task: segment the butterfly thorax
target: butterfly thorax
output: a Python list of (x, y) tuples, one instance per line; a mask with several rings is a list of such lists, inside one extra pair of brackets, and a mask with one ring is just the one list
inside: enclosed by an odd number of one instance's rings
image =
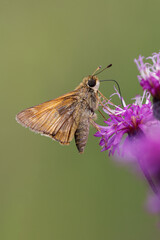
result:
[[(98, 99), (98, 95), (99, 81), (97, 77), (95, 76), (88, 76), (83, 79), (83, 80), (80, 84), (75, 90), (78, 90), (79, 94), (79, 100), (85, 104), (86, 104), (86, 107), (94, 112), (94, 111), (98, 109), (99, 100)], [(88, 83), (90, 82), (88, 81), (92, 81), (92, 83), (93, 87), (90, 87)], [(94, 82), (95, 85), (93, 85), (93, 80)]]

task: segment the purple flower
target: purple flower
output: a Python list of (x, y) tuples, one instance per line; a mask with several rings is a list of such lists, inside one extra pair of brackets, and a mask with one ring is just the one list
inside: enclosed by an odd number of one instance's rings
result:
[(138, 170), (138, 172), (142, 173), (145, 178), (153, 191), (152, 196), (150, 195), (147, 202), (147, 208), (152, 212), (160, 213), (160, 137), (160, 122), (155, 119), (153, 115), (152, 106), (150, 99), (150, 95), (144, 91), (143, 97), (138, 96), (135, 98), (135, 102), (127, 106), (122, 99), (124, 107), (117, 106), (113, 109), (114, 104), (109, 100), (106, 104), (102, 103), (103, 109), (109, 116), (109, 119), (105, 122), (107, 126), (96, 126), (99, 130), (94, 136), (101, 137), (100, 144), (103, 148), (102, 151), (109, 150), (109, 154), (115, 155), (117, 160), (121, 158), (125, 160), (130, 164), (130, 158), (134, 164), (134, 169)]
[(152, 64), (147, 62), (145, 64), (143, 61), (144, 57), (141, 56), (140, 55), (138, 60), (134, 60), (137, 65), (140, 74), (138, 77), (140, 84), (143, 88), (144, 90), (148, 90), (152, 95), (153, 97), (157, 97), (160, 98), (160, 52), (158, 53), (154, 53), (152, 57), (149, 57), (145, 59), (148, 60), (148, 59), (152, 61)]
[(149, 60), (152, 63), (146, 62), (146, 63), (143, 62), (144, 58), (144, 57), (141, 56), (140, 55), (138, 60), (134, 60), (137, 65), (140, 74), (138, 77), (140, 84), (143, 88), (145, 90), (149, 91), (153, 97), (153, 113), (155, 117), (159, 120), (160, 120), (160, 52), (158, 53), (154, 53), (153, 56), (146, 58), (147, 62)]
[[(114, 155), (117, 160), (125, 160), (125, 163), (131, 163), (135, 170), (143, 174), (149, 185), (152, 190), (152, 194), (149, 195), (147, 202), (147, 208), (152, 213), (160, 213), (160, 120), (160, 96), (160, 53), (154, 55), (146, 59), (151, 59), (152, 63), (144, 63), (143, 60), (145, 58), (140, 56), (138, 60), (135, 60), (141, 75), (138, 78), (144, 90), (143, 96), (136, 96), (132, 104), (126, 105), (124, 101), (117, 91), (114, 95), (117, 94), (122, 101), (123, 107), (114, 105), (109, 99), (105, 103), (105, 98), (102, 94), (103, 101), (99, 103), (103, 106), (103, 111), (108, 114), (109, 118), (105, 122), (105, 126), (97, 125), (98, 132), (94, 135), (101, 138), (100, 142), (100, 146), (102, 146), (102, 151), (108, 150), (110, 154)], [(150, 95), (153, 95), (153, 106), (150, 100)]]
[[(151, 125), (154, 121), (153, 115), (152, 112), (152, 106), (148, 94), (144, 92), (143, 96), (142, 97), (138, 96), (135, 98), (135, 102), (132, 104), (126, 106), (124, 101), (123, 99), (124, 107), (124, 108), (118, 107), (120, 106), (115, 106), (115, 110), (112, 109), (107, 106), (110, 105), (114, 105), (109, 101), (103, 108), (103, 110), (109, 115), (109, 119), (105, 122), (107, 126), (101, 126), (97, 125), (99, 130), (95, 135), (97, 137), (101, 137), (100, 144), (103, 148), (102, 147), (102, 151), (109, 150), (109, 154), (113, 155), (116, 151), (119, 155), (123, 154), (125, 148), (129, 140), (129, 142), (133, 140), (136, 136), (142, 136), (144, 133), (148, 125)], [(143, 104), (144, 100), (145, 98), (145, 104), (144, 102)], [(123, 138), (124, 134), (126, 136)]]

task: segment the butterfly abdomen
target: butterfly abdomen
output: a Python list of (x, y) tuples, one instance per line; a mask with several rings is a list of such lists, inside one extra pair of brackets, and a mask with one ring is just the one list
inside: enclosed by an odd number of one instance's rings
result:
[(85, 118), (81, 120), (77, 129), (75, 133), (75, 141), (77, 148), (79, 152), (79, 153), (83, 153), (88, 139), (89, 131), (89, 125), (90, 127), (89, 119), (87, 118)]

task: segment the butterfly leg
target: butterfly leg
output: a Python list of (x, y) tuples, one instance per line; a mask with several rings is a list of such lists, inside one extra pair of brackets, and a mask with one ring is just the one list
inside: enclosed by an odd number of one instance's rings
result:
[[(101, 131), (98, 126), (94, 121), (92, 118), (89, 118), (90, 123), (97, 131), (101, 133)], [(107, 146), (107, 142), (104, 136), (102, 134), (102, 137), (105, 143), (105, 146)]]
[(97, 125), (94, 121), (92, 117), (90, 117), (89, 120), (90, 124), (98, 131), (100, 132), (100, 130)]

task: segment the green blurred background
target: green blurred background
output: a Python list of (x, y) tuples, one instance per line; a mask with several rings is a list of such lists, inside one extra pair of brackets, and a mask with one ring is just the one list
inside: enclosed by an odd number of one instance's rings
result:
[[(79, 1), (70, 0), (66, 1), (50, 0), (43, 1), (29, 0), (25, 1), (21, 0), (0, 0), (0, 60), (1, 102), (1, 145), (0, 172), (0, 239), (5, 240), (52, 240), (102, 240), (106, 239), (141, 240), (159, 239), (160, 233), (157, 227), (157, 217), (149, 215), (145, 210), (144, 203), (148, 188), (144, 182), (137, 178), (123, 167), (118, 167), (108, 156), (107, 152), (100, 153), (99, 140), (93, 136), (95, 129), (91, 129), (89, 138), (84, 155), (79, 155), (73, 141), (69, 147), (62, 146), (48, 138), (33, 133), (17, 124), (14, 115), (23, 109), (57, 97), (75, 88), (81, 81), (83, 77), (93, 72), (99, 64), (105, 66), (112, 63), (113, 67), (102, 73), (99, 79), (115, 79), (119, 81), (125, 99), (127, 103), (137, 94), (141, 94), (142, 90), (138, 84), (137, 76), (138, 72), (133, 60), (141, 54), (147, 56), (160, 49), (159, 17), (160, 1), (135, 0), (131, 1), (124, 0), (100, 1), (83, 0)], [(113, 91), (113, 83), (103, 83), (99, 89), (108, 97)], [(100, 116), (97, 123), (103, 123)]]

